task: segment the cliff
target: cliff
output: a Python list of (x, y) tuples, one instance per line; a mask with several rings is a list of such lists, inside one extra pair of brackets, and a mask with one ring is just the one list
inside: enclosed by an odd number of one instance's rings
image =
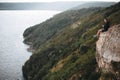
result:
[[(23, 74), (26, 80), (100, 80), (111, 80), (109, 78), (113, 77), (117, 74), (113, 74), (115, 70), (119, 70), (119, 65), (118, 61), (116, 64), (117, 57), (116, 59), (112, 59), (109, 56), (110, 60), (115, 60), (113, 61), (112, 61), (112, 65), (117, 65), (111, 73), (108, 78), (107, 79), (103, 79), (104, 75), (105, 77), (104, 71), (102, 65), (98, 64), (100, 59), (95, 57), (96, 51), (96, 43), (97, 39), (93, 37), (101, 26), (102, 24), (103, 19), (103, 15), (106, 14), (111, 23), (111, 27), (112, 26), (116, 24), (120, 24), (120, 20), (119, 22), (120, 16), (120, 3), (119, 3), (107, 8), (95, 8), (83, 9), (75, 11), (70, 11), (64, 12), (55, 16), (52, 18), (42, 23), (27, 29), (24, 34), (25, 39), (24, 43), (32, 43), (32, 46), (35, 50), (31, 57), (30, 58), (23, 66), (22, 71), (23, 69)], [(116, 34), (115, 39), (112, 38), (113, 42), (117, 37), (117, 33), (113, 33), (115, 32), (118, 31), (117, 28), (113, 27), (112, 29), (110, 27), (110, 31), (107, 32), (112, 35)], [(110, 42), (111, 46), (107, 45), (108, 41), (107, 41), (103, 44), (106, 44), (106, 47), (104, 46), (106, 48), (108, 47), (112, 48), (113, 52), (117, 52), (116, 48), (115, 51), (112, 47), (112, 40), (111, 43)], [(98, 66), (102, 68), (102, 71), (98, 69)], [(100, 39), (104, 39), (104, 37), (100, 37)], [(99, 53), (101, 51), (100, 47), (99, 49)], [(101, 43), (97, 46), (99, 46), (103, 43)], [(105, 68), (106, 70), (110, 68)], [(105, 35), (107, 34), (103, 34), (101, 35)], [(106, 57), (106, 53), (105, 56), (103, 57)], [(96, 58), (97, 60), (97, 62), (96, 63)], [(102, 51), (101, 54), (103, 54)], [(113, 32), (112, 34), (111, 31)]]
[(96, 57), (99, 68), (101, 68), (103, 73), (110, 73), (114, 74), (117, 79), (118, 80), (120, 80), (120, 24), (118, 25), (116, 25), (112, 27), (106, 32), (102, 33), (99, 38), (99, 39), (96, 44)]
[(24, 35), (23, 33), (24, 39), (24, 43), (31, 45), (31, 49), (38, 50), (36, 49), (40, 49), (38, 48), (45, 43), (50, 39), (52, 38), (57, 34), (61, 33), (62, 30), (68, 26), (70, 26), (70, 25), (75, 23), (82, 18), (100, 10), (102, 9), (100, 8), (88, 8), (88, 9), (72, 10), (65, 11), (56, 15), (53, 17), (47, 20), (46, 21), (31, 27), (25, 30)]

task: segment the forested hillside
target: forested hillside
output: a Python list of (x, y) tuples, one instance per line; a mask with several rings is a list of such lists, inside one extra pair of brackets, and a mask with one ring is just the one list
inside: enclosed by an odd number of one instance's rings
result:
[[(35, 49), (34, 53), (33, 54), (23, 67), (23, 73), (24, 77), (28, 80), (97, 80), (101, 77), (106, 77), (106, 75), (101, 72), (98, 68), (97, 63), (95, 57), (95, 51), (96, 53), (95, 44), (97, 38), (93, 38), (93, 36), (101, 26), (104, 23), (102, 22), (104, 17), (108, 17), (111, 23), (111, 26), (116, 24), (120, 24), (120, 20), (119, 22), (120, 16), (120, 3), (118, 3), (114, 5), (106, 8), (86, 8), (78, 10), (72, 10), (61, 13), (46, 21), (33, 27), (27, 29), (24, 34), (25, 40), (24, 42), (31, 45), (33, 49)], [(114, 78), (114, 74), (109, 76)], [(108, 80), (110, 79), (105, 79)]]
[(86, 9), (74, 10), (69, 10), (59, 14), (55, 15), (53, 18), (49, 19), (46, 21), (40, 24), (38, 24), (33, 27), (31, 27), (27, 29), (26, 30), (23, 35), (25, 38), (24, 42), (28, 44), (31, 44), (31, 47), (35, 49), (39, 48), (41, 45), (42, 44), (48, 40), (52, 37), (57, 33), (59, 32), (59, 34), (62, 30), (64, 28), (72, 24), (82, 18), (93, 13), (94, 12), (96, 12), (100, 10), (102, 8), (90, 8)]

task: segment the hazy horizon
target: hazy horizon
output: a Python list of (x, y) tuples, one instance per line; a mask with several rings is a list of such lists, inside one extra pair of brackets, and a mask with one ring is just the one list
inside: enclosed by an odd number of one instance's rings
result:
[[(83, 0), (16, 0), (18, 1), (14, 0), (0, 0), (0, 2), (67, 2), (65, 1), (69, 2), (73, 1), (71, 2), (75, 1), (73, 2), (80, 1), (78, 2), (82, 1), (83, 3)], [(119, 0), (98, 0), (97, 1), (110, 2), (119, 2)], [(84, 0), (84, 2), (87, 2), (96, 1), (96, 0)]]
[[(11, 3), (5, 2), (0, 2), (0, 10), (51, 10), (64, 11), (75, 7), (79, 6), (83, 4), (84, 5), (85, 4), (86, 5), (90, 5), (90, 2), (80, 1), (68, 1), (70, 2), (63, 1), (59, 1), (61, 2), (48, 2), (50, 3), (46, 2), (9, 2)], [(116, 2), (107, 2), (103, 1), (105, 2), (101, 1), (91, 1), (91, 3), (92, 3), (96, 2), (98, 5), (98, 7), (102, 7), (103, 5), (101, 4), (103, 4), (107, 6), (103, 6), (106, 7), (110, 5), (108, 4), (112, 4)]]

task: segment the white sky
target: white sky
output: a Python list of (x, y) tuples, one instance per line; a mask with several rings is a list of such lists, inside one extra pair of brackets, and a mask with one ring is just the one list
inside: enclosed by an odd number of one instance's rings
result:
[(63, 1), (101, 1), (114, 2), (119, 2), (120, 0), (0, 0), (0, 2), (50, 2)]

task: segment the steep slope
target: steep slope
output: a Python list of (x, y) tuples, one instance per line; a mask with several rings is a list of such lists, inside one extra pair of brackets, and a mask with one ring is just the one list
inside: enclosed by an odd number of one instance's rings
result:
[[(116, 25), (112, 27), (106, 32), (101, 34), (99, 39), (96, 44), (96, 50), (97, 48), (96, 57), (99, 68), (103, 68), (102, 69), (103, 72), (109, 74), (107, 73), (111, 74), (110, 73), (114, 74), (117, 79), (118, 80), (120, 79), (120, 24), (118, 25)], [(100, 77), (103, 78), (105, 80), (107, 80), (111, 78), (109, 75), (109, 77), (105, 76), (107, 77)]]
[(41, 45), (52, 37), (57, 33), (59, 32), (64, 28), (70, 25), (71, 24), (72, 24), (78, 20), (84, 17), (84, 16), (92, 14), (94, 12), (96, 12), (100, 10), (100, 8), (92, 8), (88, 9), (74, 10), (72, 10), (66, 11), (57, 15), (56, 14), (53, 18), (49, 19), (46, 21), (40, 24), (38, 24), (34, 26), (27, 29), (26, 30), (23, 35), (25, 38), (24, 42), (31, 45), (32, 48), (36, 49), (40, 47)]
[[(103, 17), (103, 15), (107, 16), (110, 20), (111, 22), (111, 26), (116, 24), (120, 24), (119, 20), (120, 16), (120, 12), (119, 7), (120, 7), (120, 3), (119, 3), (115, 5), (107, 8), (105, 9), (99, 9), (98, 11), (94, 11), (94, 13), (84, 16), (83, 17), (76, 20), (72, 23), (68, 25), (61, 29), (61, 31), (56, 34), (54, 34), (54, 37), (53, 37), (48, 40), (41, 46), (37, 47), (34, 53), (30, 58), (25, 64), (23, 67), (23, 73), (24, 77), (28, 80), (98, 80), (98, 79), (101, 75), (103, 73), (97, 70), (98, 69), (96, 60), (95, 55), (96, 49), (95, 45), (96, 39), (92, 37), (100, 27), (102, 23)], [(29, 29), (28, 31), (30, 31), (25, 35), (28, 35), (33, 34), (34, 30), (32, 33)], [(91, 9), (85, 9), (89, 11)], [(81, 14), (81, 12), (77, 13), (80, 14)], [(39, 44), (39, 42), (35, 43), (38, 44)], [(33, 35), (33, 37), (31, 39), (35, 37)]]

